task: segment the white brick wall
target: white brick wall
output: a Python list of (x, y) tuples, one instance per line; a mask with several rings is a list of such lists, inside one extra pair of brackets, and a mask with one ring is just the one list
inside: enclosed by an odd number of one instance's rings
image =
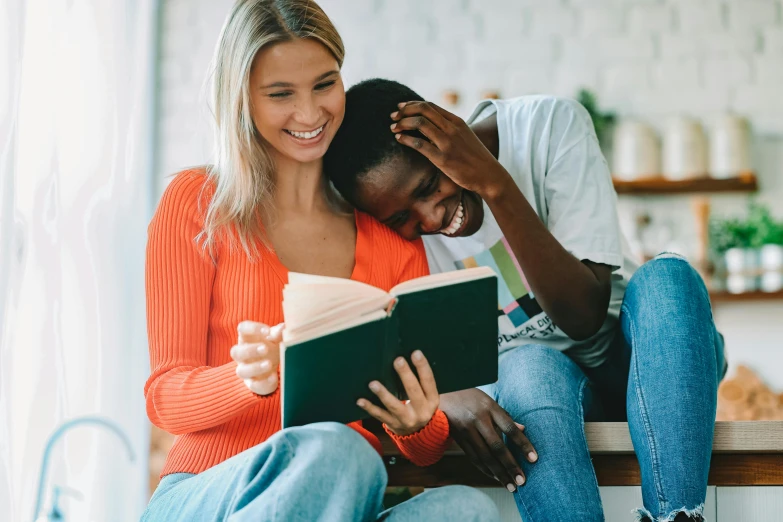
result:
[(672, 6), (664, 4), (651, 4), (647, 5), (638, 5), (630, 8), (629, 23), (628, 29), (633, 34), (654, 34), (671, 31), (673, 24), (673, 10)]
[[(458, 90), (462, 101), (454, 110), (464, 117), (483, 91), (494, 90), (507, 97), (540, 91), (573, 96), (579, 87), (591, 88), (607, 108), (659, 122), (665, 116), (684, 111), (699, 117), (730, 109), (741, 111), (766, 132), (783, 133), (783, 109), (780, 105), (783, 84), (783, 24), (780, 0), (322, 0), (321, 4), (340, 30), (348, 52), (343, 75), (348, 85), (366, 77), (387, 76), (408, 83), (426, 97), (439, 101), (444, 89)], [(208, 117), (202, 88), (206, 70), (222, 22), (233, 0), (163, 0), (160, 90), (160, 139), (159, 169), (163, 174), (209, 159)]]
[(637, 63), (634, 62), (607, 66), (603, 71), (601, 79), (607, 91), (614, 92), (614, 91), (635, 90), (647, 88), (650, 83), (650, 75), (649, 66), (644, 63)]
[(679, 3), (675, 12), (678, 23), (678, 28), (685, 34), (691, 34), (709, 32), (716, 32), (724, 29), (724, 6), (719, 2), (704, 0), (693, 0)]
[(777, 57), (783, 59), (783, 28), (779, 27), (771, 27), (765, 29), (762, 34), (762, 45), (764, 54)]
[(754, 59), (753, 68), (755, 70), (757, 82), (762, 85), (783, 85), (783, 57), (777, 57), (759, 56)]
[(747, 85), (751, 83), (751, 72), (752, 64), (746, 57), (740, 55), (728, 58), (711, 58), (704, 61), (704, 71), (705, 85), (709, 86), (714, 85), (721, 85), (731, 87)]
[(530, 30), (531, 34), (540, 35), (547, 35), (551, 34), (568, 35), (573, 34), (576, 25), (577, 15), (577, 11), (563, 6), (552, 6), (558, 2), (542, 2), (542, 5), (530, 10)]
[(688, 58), (684, 59), (673, 60), (665, 59), (658, 62), (652, 66), (652, 84), (654, 88), (666, 88), (671, 86), (675, 86), (690, 89), (699, 89), (702, 84), (700, 72), (700, 63), (699, 59)]
[(779, 23), (779, 3), (775, 0), (734, 0), (728, 4), (728, 27), (732, 29), (741, 30), (755, 30), (761, 27), (771, 26)]
[(609, 35), (616, 35), (621, 33), (625, 30), (626, 16), (625, 11), (621, 6), (605, 5), (594, 6), (590, 5), (581, 9), (581, 35), (588, 37), (599, 37)]

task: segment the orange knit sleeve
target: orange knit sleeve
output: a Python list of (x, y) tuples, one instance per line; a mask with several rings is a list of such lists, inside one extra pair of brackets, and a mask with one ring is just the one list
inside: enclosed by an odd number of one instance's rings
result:
[(149, 227), (145, 274), (148, 334), (151, 374), (144, 388), (147, 414), (153, 424), (173, 434), (195, 432), (220, 425), (260, 400), (269, 400), (277, 394), (262, 399), (248, 389), (235, 373), (235, 362), (213, 368), (206, 365), (207, 337), (212, 285), (215, 277), (215, 264), (195, 240), (202, 228), (203, 199), (199, 205), (206, 176), (191, 172), (178, 174), (167, 188)]
[(383, 426), (404, 456), (417, 466), (428, 466), (437, 462), (443, 455), (449, 444), (449, 424), (446, 416), (441, 410), (437, 410), (430, 421), (424, 428), (410, 435), (402, 436), (397, 435), (390, 431), (386, 425)]

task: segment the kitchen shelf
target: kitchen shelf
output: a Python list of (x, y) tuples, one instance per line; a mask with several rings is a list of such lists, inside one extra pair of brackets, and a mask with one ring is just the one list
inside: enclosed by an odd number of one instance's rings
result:
[(721, 179), (705, 178), (677, 181), (671, 181), (663, 179), (653, 179), (633, 181), (612, 180), (618, 194), (642, 195), (657, 195), (728, 192), (755, 192), (759, 189), (756, 177), (752, 172), (735, 178)]
[(783, 300), (783, 291), (773, 292), (765, 292), (757, 291), (734, 294), (722, 291), (718, 291), (714, 292), (710, 292), (710, 298), (713, 303), (736, 302), (768, 301), (775, 300)]

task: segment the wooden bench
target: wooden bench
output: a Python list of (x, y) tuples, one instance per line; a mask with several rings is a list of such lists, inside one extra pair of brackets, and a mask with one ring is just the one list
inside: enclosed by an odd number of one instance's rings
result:
[[(740, 422), (716, 422), (711, 467), (707, 483), (718, 486), (783, 486), (783, 421), (744, 421)], [(381, 429), (368, 427), (380, 438), (389, 479), (388, 486), (433, 487), (454, 484), (459, 484), (477, 487), (502, 487), (498, 483), (478, 471), (454, 442), (443, 458), (433, 466), (422, 468), (415, 466), (404, 458), (391, 440)], [(632, 486), (641, 484), (639, 465), (634, 454), (627, 423), (586, 423), (586, 434), (599, 485), (604, 486)]]

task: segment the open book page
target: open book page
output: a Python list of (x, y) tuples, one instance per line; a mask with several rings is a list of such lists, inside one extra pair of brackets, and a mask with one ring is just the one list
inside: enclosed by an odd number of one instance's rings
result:
[(393, 287), (390, 292), (393, 295), (398, 296), (419, 291), (460, 283), (496, 276), (494, 270), (489, 267), (483, 266), (435, 274), (410, 280)]
[(363, 315), (343, 318), (338, 322), (326, 323), (313, 326), (314, 327), (292, 331), (287, 328), (283, 331), (283, 349), (288, 345), (293, 345), (317, 338), (322, 337), (357, 326), (379, 320), (384, 319), (388, 316), (387, 310), (383, 308)]
[(289, 282), (283, 289), (283, 309), (286, 326), (284, 333), (284, 341), (289, 344), (300, 342), (378, 319), (386, 314), (385, 310), (394, 297), (382, 290), (367, 284), (345, 279), (294, 273), (289, 273)]

